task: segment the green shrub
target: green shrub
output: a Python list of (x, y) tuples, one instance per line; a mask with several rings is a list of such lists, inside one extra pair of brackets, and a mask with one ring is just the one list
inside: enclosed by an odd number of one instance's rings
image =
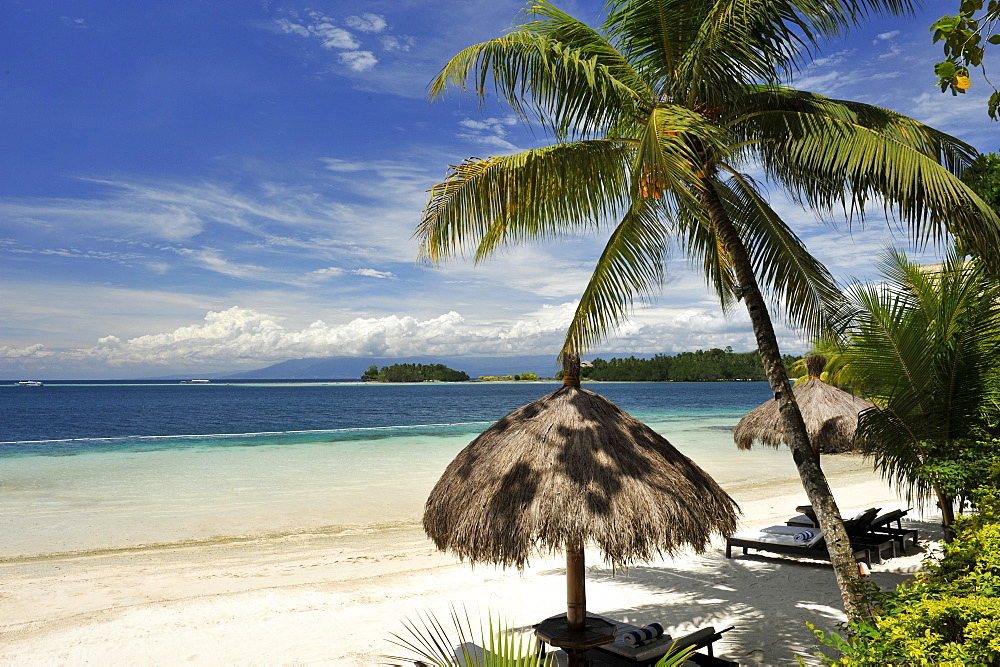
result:
[(926, 570), (917, 574), (913, 581), (902, 584), (894, 592), (875, 595), (876, 614), (870, 621), (851, 624), (850, 640), (813, 629), (821, 642), (842, 652), (844, 656), (826, 662), (849, 667), (860, 665), (1000, 665), (1000, 491), (994, 486), (979, 488), (972, 496), (979, 513), (960, 519), (956, 525), (958, 536), (952, 543), (944, 545), (941, 560), (926, 560)]

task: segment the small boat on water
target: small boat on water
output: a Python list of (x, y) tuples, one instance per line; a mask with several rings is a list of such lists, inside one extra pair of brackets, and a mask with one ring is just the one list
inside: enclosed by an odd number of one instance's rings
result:
[(15, 382), (16, 386), (31, 387), (40, 387), (45, 385), (40, 381), (26, 380)]
[(209, 384), (211, 381), (207, 379), (193, 379), (181, 381), (181, 384)]

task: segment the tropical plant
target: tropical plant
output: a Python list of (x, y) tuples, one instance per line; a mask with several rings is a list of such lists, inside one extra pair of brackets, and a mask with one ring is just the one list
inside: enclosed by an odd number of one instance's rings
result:
[(985, 456), (976, 445), (1000, 417), (1000, 284), (988, 275), (981, 262), (961, 259), (952, 250), (942, 265), (924, 268), (908, 260), (903, 252), (889, 250), (879, 265), (884, 280), (871, 284), (855, 283), (847, 292), (857, 310), (843, 358), (851, 376), (880, 408), (867, 410), (860, 415), (858, 432), (864, 451), (886, 478), (905, 490), (911, 502), (932, 496), (941, 508), (946, 535), (950, 535), (955, 503), (968, 487), (968, 469)]
[(909, 11), (910, 0), (609, 0), (602, 28), (593, 29), (542, 0), (530, 3), (525, 21), (504, 36), (464, 49), (448, 62), (432, 83), (432, 98), (452, 87), (471, 89), (485, 101), (489, 86), (528, 122), (534, 120), (555, 137), (555, 144), (511, 155), (465, 160), (433, 188), (417, 232), (424, 261), (436, 262), (469, 252), (479, 261), (510, 245), (610, 227), (610, 235), (569, 327), (562, 353), (580, 354), (628, 317), (634, 299), (650, 296), (660, 287), (667, 251), (677, 245), (700, 266), (726, 311), (743, 301), (749, 313), (768, 380), (781, 407), (789, 443), (805, 489), (823, 527), (848, 614), (861, 602), (858, 574), (832, 493), (812, 453), (775, 338), (767, 301), (780, 304), (789, 323), (815, 335), (833, 318), (841, 296), (827, 270), (810, 254), (746, 170), (754, 165), (803, 204), (824, 212), (839, 204), (863, 217), (865, 206), (881, 198), (921, 241), (959, 232), (976, 249), (995, 249), (1000, 219), (952, 173), (969, 164), (975, 152), (970, 146), (895, 112), (782, 87), (822, 38), (840, 32), (872, 13)]
[(877, 595), (876, 612), (872, 619), (851, 623), (851, 637), (847, 639), (812, 628), (820, 642), (839, 650), (843, 655), (835, 660), (824, 658), (824, 662), (843, 666), (898, 665), (1000, 665), (1000, 507), (1000, 491), (997, 487), (999, 467), (980, 466), (980, 481), (987, 479), (988, 483), (978, 488), (972, 496), (979, 510), (977, 515), (960, 519), (957, 526), (958, 537), (944, 547), (939, 559), (927, 558), (924, 570), (892, 591)]
[[(408, 637), (396, 636), (393, 643), (411, 652), (411, 657), (392, 657), (388, 659), (404, 661), (398, 664), (414, 664), (439, 667), (552, 667), (556, 665), (555, 653), (545, 653), (537, 650), (536, 642), (526, 633), (509, 628), (489, 614), (487, 627), (475, 630), (467, 612), (462, 617), (453, 606), (451, 613), (454, 635), (431, 613), (419, 617), (419, 623), (404, 622)], [(694, 645), (681, 649), (671, 647), (663, 657), (657, 661), (656, 667), (681, 667), (695, 650)]]
[(1000, 215), (1000, 154), (994, 153), (980, 154), (962, 174), (962, 180), (985, 202), (996, 212)]

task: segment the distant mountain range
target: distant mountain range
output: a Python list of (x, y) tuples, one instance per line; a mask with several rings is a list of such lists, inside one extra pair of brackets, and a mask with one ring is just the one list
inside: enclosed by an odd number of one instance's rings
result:
[(508, 357), (469, 357), (421, 356), (394, 358), (358, 357), (340, 357), (299, 359), (282, 362), (260, 369), (221, 376), (217, 379), (251, 380), (256, 379), (336, 379), (359, 378), (372, 365), (383, 367), (402, 363), (425, 364), (443, 364), (455, 370), (464, 371), (473, 378), (481, 376), (510, 375), (530, 372), (542, 377), (553, 377), (559, 368), (555, 354)]

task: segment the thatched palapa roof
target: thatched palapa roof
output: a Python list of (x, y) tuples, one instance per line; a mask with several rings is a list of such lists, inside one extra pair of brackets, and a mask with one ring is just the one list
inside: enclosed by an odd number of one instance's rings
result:
[[(824, 382), (818, 377), (826, 363), (826, 358), (816, 354), (805, 360), (810, 379), (792, 390), (807, 428), (809, 439), (815, 451), (823, 453), (837, 453), (853, 450), (859, 412), (875, 406), (870, 402)], [(745, 415), (733, 430), (733, 436), (738, 448), (745, 450), (752, 449), (754, 443), (776, 448), (786, 444), (784, 429), (776, 400), (772, 399)]]
[(708, 546), (713, 534), (728, 535), (735, 531), (738, 506), (708, 475), (661, 436), (601, 396), (570, 384), (505, 416), (469, 444), (447, 468), (428, 499), (422, 524), (439, 549), (451, 551), (465, 560), (522, 568), (535, 551), (557, 552), (569, 545), (592, 543), (599, 547), (607, 563), (622, 567), (691, 546), (700, 551)]

